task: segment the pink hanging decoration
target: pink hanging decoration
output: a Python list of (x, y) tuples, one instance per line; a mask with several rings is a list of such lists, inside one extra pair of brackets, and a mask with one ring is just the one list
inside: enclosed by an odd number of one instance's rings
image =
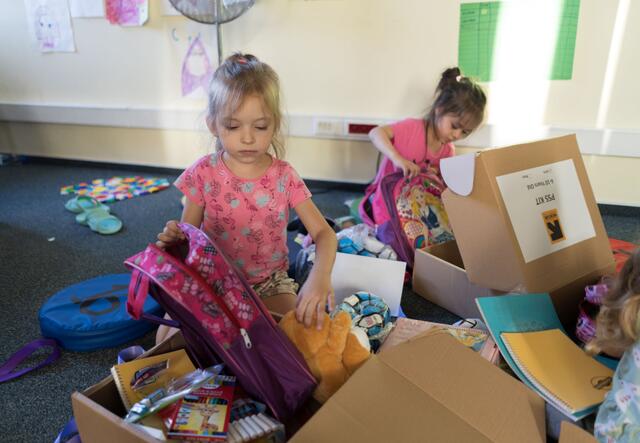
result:
[(201, 86), (206, 93), (208, 86), (213, 70), (205, 48), (198, 35), (192, 42), (183, 61), (182, 70), (182, 94), (184, 97)]
[(105, 9), (106, 17), (111, 24), (115, 24), (127, 26), (138, 26), (144, 24), (148, 17), (148, 7), (147, 0), (105, 0)]

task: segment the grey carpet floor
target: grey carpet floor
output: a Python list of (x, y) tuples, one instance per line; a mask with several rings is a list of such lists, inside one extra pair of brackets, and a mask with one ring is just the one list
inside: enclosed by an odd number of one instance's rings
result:
[[(101, 236), (75, 222), (74, 215), (63, 208), (69, 197), (58, 194), (61, 186), (107, 177), (137, 175), (165, 177), (172, 181), (176, 176), (176, 172), (141, 170), (94, 165), (28, 162), (0, 167), (0, 361), (4, 361), (24, 344), (39, 337), (38, 310), (48, 297), (68, 286), (101, 275), (127, 272), (122, 264), (123, 260), (145, 248), (162, 228), (166, 221), (180, 216), (179, 192), (172, 188), (153, 194), (110, 204), (113, 213), (123, 221), (124, 229), (114, 236)], [(64, 351), (61, 358), (54, 364), (15, 380), (0, 384), (0, 441), (15, 442), (51, 442), (72, 415), (70, 396), (75, 390), (82, 390), (107, 376), (119, 350), (131, 344), (141, 344), (145, 349), (153, 345), (153, 332), (141, 339), (115, 348), (83, 353)], [(609, 236), (640, 243), (640, 226), (637, 209), (602, 207), (603, 216)], [(405, 289), (402, 306), (408, 317), (450, 323), (459, 318)], [(315, 202), (324, 214), (334, 218), (349, 213), (343, 201), (360, 194), (335, 187), (312, 187)], [(290, 238), (291, 254), (295, 254), (297, 246)], [(40, 353), (28, 362), (40, 361)]]

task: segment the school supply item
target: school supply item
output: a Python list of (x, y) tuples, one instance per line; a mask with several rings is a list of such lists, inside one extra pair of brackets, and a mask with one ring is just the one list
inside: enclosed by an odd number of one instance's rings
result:
[(424, 169), (416, 176), (412, 178), (405, 178), (402, 172), (395, 172), (384, 177), (381, 182), (380, 189), (390, 217), (389, 221), (378, 226), (377, 235), (380, 240), (390, 245), (397, 254), (400, 260), (405, 261), (412, 269), (415, 249), (424, 249), (432, 245), (446, 242), (454, 239), (447, 215), (441, 199), (441, 193), (446, 187), (434, 168)]
[(539, 331), (525, 332), (503, 332), (501, 336), (506, 349), (521, 372), (545, 399), (567, 415), (579, 413), (586, 410), (592, 410), (602, 402), (610, 387), (613, 371), (589, 356), (581, 349), (560, 329), (548, 329)]
[(132, 423), (137, 422), (154, 413), (162, 410), (168, 406), (173, 404), (189, 393), (199, 388), (210, 380), (219, 375), (224, 365), (216, 365), (206, 369), (196, 369), (176, 379), (170, 380), (166, 385), (161, 387), (133, 405), (125, 417), (125, 421)]
[(286, 440), (284, 425), (263, 413), (248, 416), (231, 422), (229, 428), (227, 439), (228, 443), (243, 443), (248, 442), (271, 443), (284, 443)]
[(164, 178), (134, 176), (124, 177), (117, 176), (106, 179), (99, 178), (88, 182), (83, 182), (73, 185), (67, 185), (60, 188), (60, 195), (75, 194), (82, 196), (87, 196), (95, 198), (99, 202), (106, 203), (123, 200), (160, 191), (169, 187), (169, 181)]
[[(477, 298), (476, 303), (485, 322), (504, 359), (516, 375), (530, 388), (544, 398), (546, 398), (545, 394), (537, 388), (517, 364), (503, 339), (503, 333), (513, 333), (552, 330), (557, 329), (566, 335), (548, 294), (542, 294), (516, 294)], [(577, 421), (594, 412), (598, 405), (593, 405), (580, 410), (572, 411), (560, 407), (549, 400), (549, 403), (573, 421)], [(561, 360), (554, 363), (556, 365), (563, 364)], [(584, 389), (592, 389), (588, 387)]]
[(482, 357), (494, 364), (498, 365), (500, 353), (497, 346), (491, 337), (488, 331), (484, 331), (480, 329), (470, 328), (406, 318), (398, 318), (394, 323), (393, 329), (380, 348), (379, 352), (382, 352), (390, 348), (419, 335), (443, 333), (451, 335), (464, 345), (479, 353)]
[(191, 441), (226, 441), (228, 427), (236, 380), (233, 376), (218, 375), (211, 379), (201, 387), (189, 393), (177, 402), (167, 430), (167, 437), (177, 439), (185, 439)]
[(195, 367), (184, 350), (179, 350), (168, 353), (137, 359), (111, 367), (111, 373), (123, 403), (127, 411), (135, 404), (156, 391), (160, 388), (164, 388), (171, 380), (179, 378), (195, 370)]
[[(130, 318), (126, 311), (130, 274), (110, 274), (81, 282), (68, 287), (51, 296), (40, 309), (38, 314), (41, 332), (44, 337), (55, 339), (63, 348), (73, 351), (87, 351), (118, 346), (142, 336), (153, 329), (154, 325), (144, 322), (138, 322)], [(141, 306), (141, 310), (151, 315), (163, 316), (163, 310), (153, 299), (149, 299)]]
[[(159, 323), (180, 327), (190, 354), (201, 368), (222, 360), (248, 394), (264, 402), (278, 418), (288, 417), (304, 403), (315, 387), (315, 380), (298, 351), (279, 329), (263, 303), (243, 276), (205, 234), (193, 226), (182, 223), (180, 227), (187, 239), (188, 251), (183, 255), (179, 247), (164, 251), (151, 244), (145, 250), (126, 260), (125, 265), (133, 270), (129, 289), (128, 312), (136, 319), (144, 318)], [(142, 307), (149, 289), (156, 300), (171, 315), (171, 321), (142, 313)]]

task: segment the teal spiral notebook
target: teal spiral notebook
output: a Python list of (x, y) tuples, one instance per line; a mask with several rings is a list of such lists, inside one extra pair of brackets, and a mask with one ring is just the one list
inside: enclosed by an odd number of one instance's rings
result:
[[(544, 398), (545, 396), (528, 378), (520, 369), (507, 348), (502, 338), (503, 333), (539, 331), (558, 329), (566, 334), (557, 315), (552, 302), (548, 294), (515, 294), (492, 297), (481, 297), (476, 299), (477, 306), (491, 334), (503, 357), (513, 371), (525, 384)], [(592, 413), (597, 409), (597, 405), (573, 413), (561, 412), (574, 421), (579, 420)]]

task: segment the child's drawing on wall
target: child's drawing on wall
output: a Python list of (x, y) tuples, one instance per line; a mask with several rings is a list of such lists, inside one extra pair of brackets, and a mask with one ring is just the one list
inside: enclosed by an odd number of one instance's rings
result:
[(210, 79), (213, 71), (209, 57), (199, 35), (191, 42), (182, 65), (182, 95), (185, 96), (201, 88), (199, 92), (203, 94), (207, 92)]
[(111, 24), (117, 24), (123, 26), (142, 26), (148, 19), (148, 0), (105, 0), (106, 16), (108, 20)]
[(36, 43), (41, 52), (75, 52), (75, 48), (73, 32), (71, 25), (70, 16), (67, 2), (64, 0), (25, 0), (25, 6), (27, 15), (27, 19)]

